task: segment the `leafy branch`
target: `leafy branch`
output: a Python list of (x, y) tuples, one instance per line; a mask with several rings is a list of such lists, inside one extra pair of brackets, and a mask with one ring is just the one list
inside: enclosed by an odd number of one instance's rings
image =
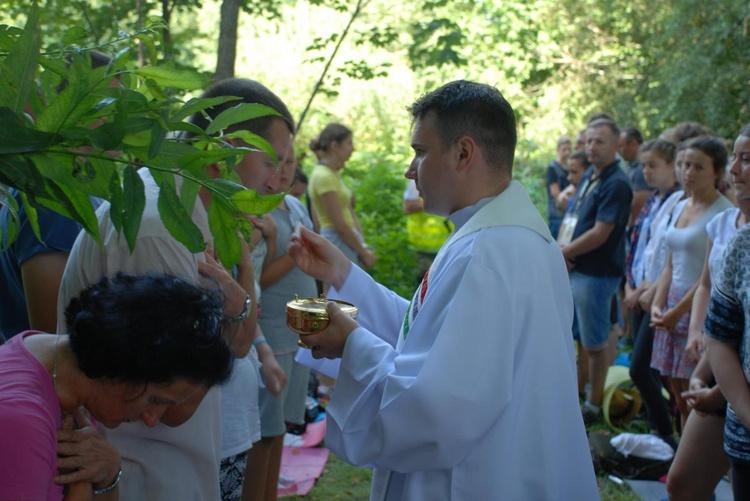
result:
[[(156, 65), (138, 67), (131, 59), (129, 47), (118, 50), (107, 66), (93, 69), (88, 48), (42, 51), (37, 5), (33, 3), (25, 28), (0, 31), (0, 118), (7, 126), (0, 130), (0, 196), (10, 211), (10, 228), (0, 237), (7, 247), (18, 233), (18, 211), (22, 205), (38, 238), (39, 230), (36, 214), (39, 208), (51, 209), (78, 222), (101, 245), (92, 197), (108, 200), (111, 220), (133, 251), (145, 205), (145, 190), (137, 169), (148, 169), (160, 188), (158, 208), (161, 219), (171, 234), (193, 252), (204, 250), (206, 244), (191, 215), (201, 189), (210, 193), (209, 223), (220, 260), (228, 266), (239, 262), (241, 254), (240, 234), (248, 234), (248, 221), (242, 214), (262, 214), (275, 208), (284, 196), (262, 196), (243, 187), (233, 167), (242, 156), (254, 151), (264, 151), (275, 159), (275, 152), (266, 140), (243, 131), (226, 133), (233, 124), (278, 112), (261, 105), (241, 103), (220, 113), (204, 130), (184, 120), (211, 107), (238, 99), (230, 97), (182, 100), (179, 93), (202, 88), (208, 81), (196, 71)], [(95, 46), (113, 48), (140, 40), (153, 45), (148, 29)], [(208, 165), (218, 165), (218, 178), (211, 178), (205, 170)], [(231, 147), (230, 139), (242, 139), (247, 147)]]

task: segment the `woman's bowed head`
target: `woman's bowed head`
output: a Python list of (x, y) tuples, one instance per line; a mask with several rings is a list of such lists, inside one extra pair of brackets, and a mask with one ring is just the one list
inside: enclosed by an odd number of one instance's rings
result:
[[(56, 343), (57, 374), (53, 373), (63, 410), (83, 404), (96, 420), (108, 427), (113, 427), (125, 421), (142, 420), (149, 426), (155, 425), (168, 405), (179, 404), (201, 388), (208, 388), (226, 380), (230, 375), (233, 357), (230, 347), (221, 335), (223, 299), (219, 294), (190, 284), (173, 276), (155, 274), (136, 277), (120, 273), (115, 278), (105, 278), (71, 301), (65, 312), (69, 335)], [(89, 389), (90, 393), (84, 396), (76, 389)]]
[[(228, 379), (232, 370), (233, 352), (222, 334), (223, 298), (221, 294), (164, 274), (133, 276), (120, 274), (102, 279), (69, 302), (65, 312), (68, 335), (54, 335), (31, 330), (18, 334), (0, 348), (0, 452), (0, 499), (63, 499), (62, 483), (68, 486), (67, 500), (74, 494), (108, 493), (116, 488), (121, 474), (119, 453), (103, 436), (92, 421), (112, 429), (125, 422), (141, 420), (148, 426), (156, 426), (168, 406), (177, 405)], [(216, 279), (218, 274), (205, 271), (205, 275)]]

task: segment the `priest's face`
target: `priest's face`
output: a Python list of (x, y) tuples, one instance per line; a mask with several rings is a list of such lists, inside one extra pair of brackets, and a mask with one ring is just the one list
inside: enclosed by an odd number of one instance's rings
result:
[(405, 174), (406, 178), (414, 180), (420, 195), (424, 202), (424, 210), (429, 213), (447, 217), (453, 210), (456, 184), (452, 176), (454, 171), (452, 168), (457, 160), (455, 145), (444, 146), (435, 125), (434, 112), (430, 112), (421, 119), (417, 119), (412, 136), (411, 146), (414, 151), (414, 158)]

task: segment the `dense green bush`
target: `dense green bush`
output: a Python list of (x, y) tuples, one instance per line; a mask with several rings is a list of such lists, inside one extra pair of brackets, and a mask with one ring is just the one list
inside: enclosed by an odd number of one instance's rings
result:
[(374, 278), (394, 291), (407, 298), (412, 295), (414, 288), (414, 269), (416, 264), (414, 252), (409, 248), (406, 221), (402, 207), (402, 199), (405, 186), (404, 172), (408, 164), (408, 160), (404, 155), (379, 153), (358, 153), (352, 160), (347, 168), (348, 183), (353, 189), (356, 199), (356, 210), (362, 226), (366, 242), (376, 253), (378, 260), (375, 266), (369, 271)]

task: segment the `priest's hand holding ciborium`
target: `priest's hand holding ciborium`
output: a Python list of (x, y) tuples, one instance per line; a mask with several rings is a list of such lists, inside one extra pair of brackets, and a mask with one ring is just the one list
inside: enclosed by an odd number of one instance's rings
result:
[[(300, 320), (300, 327), (296, 326), (297, 319), (289, 327), (302, 336), (301, 342), (303, 347), (311, 349), (314, 358), (338, 358), (342, 356), (347, 338), (358, 325), (355, 320), (357, 308), (345, 302), (327, 300), (323, 297), (310, 299), (298, 299), (287, 304), (287, 315), (292, 310), (300, 309), (306, 305), (314, 307), (321, 318), (313, 322), (313, 315), (306, 315), (306, 321)], [(288, 252), (300, 269), (310, 276), (340, 289), (351, 268), (351, 261), (337, 248), (326, 239), (302, 226), (298, 225), (291, 237)]]
[(303, 348), (312, 350), (313, 358), (336, 358), (341, 357), (347, 337), (356, 327), (357, 308), (352, 304), (338, 300), (327, 300), (323, 294), (318, 298), (299, 299), (296, 295), (294, 300), (288, 302), (286, 307), (287, 321), (289, 328), (301, 336), (298, 345)]

